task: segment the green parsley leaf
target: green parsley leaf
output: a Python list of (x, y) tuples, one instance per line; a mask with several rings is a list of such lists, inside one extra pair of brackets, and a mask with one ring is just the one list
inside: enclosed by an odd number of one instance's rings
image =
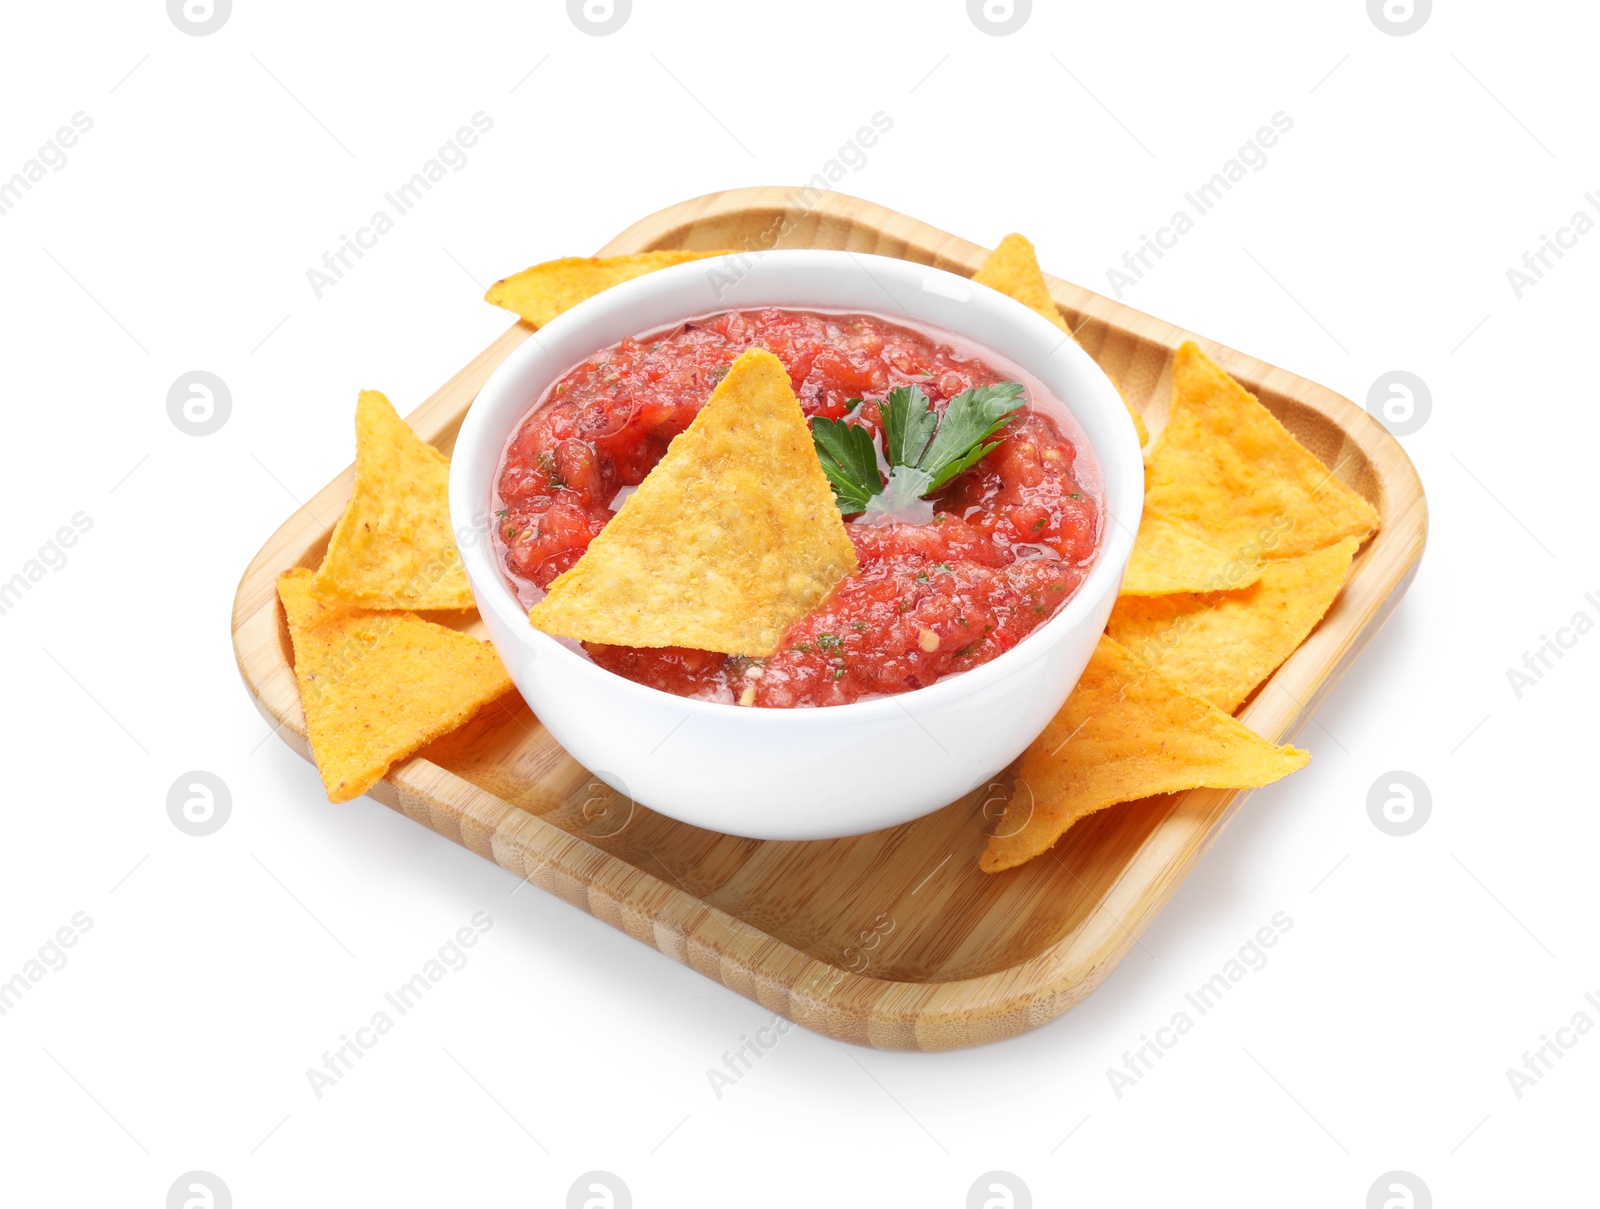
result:
[(935, 432), (937, 419), (924, 392), (917, 386), (901, 386), (891, 390), (880, 408), (883, 421), (885, 456), (892, 467), (917, 467)]
[(983, 443), (1012, 420), (1020, 408), (1024, 388), (1021, 383), (1005, 382), (961, 392), (951, 400), (931, 444), (917, 466), (932, 475), (935, 490), (975, 464), (999, 443)]
[(833, 487), (837, 506), (843, 514), (849, 515), (863, 511), (872, 497), (882, 489), (882, 479), (878, 468), (876, 451), (870, 431), (863, 427), (816, 416), (812, 422), (813, 442), (824, 472)]
[(940, 419), (923, 390), (916, 385), (894, 387), (880, 404), (885, 459), (889, 468), (887, 483), (879, 469), (876, 447), (869, 431), (858, 425), (820, 417), (812, 419), (812, 438), (822, 466), (834, 489), (837, 506), (845, 516), (858, 513), (926, 523), (932, 508), (918, 504), (989, 454), (1000, 442), (989, 440), (1020, 412), (1024, 390), (1022, 383), (1007, 382), (966, 390), (952, 398)]

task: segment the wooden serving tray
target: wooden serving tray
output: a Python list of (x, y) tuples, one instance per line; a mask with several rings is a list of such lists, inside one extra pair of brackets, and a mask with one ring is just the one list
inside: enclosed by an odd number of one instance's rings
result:
[[(1081, 822), (1047, 855), (999, 876), (980, 873), (976, 861), (1009, 783), (1006, 777), (922, 819), (879, 833), (831, 841), (773, 842), (730, 837), (669, 820), (614, 794), (568, 756), (514, 696), (392, 770), (371, 792), (376, 799), (777, 1013), (826, 1036), (887, 1049), (938, 1050), (981, 1044), (1024, 1032), (1056, 1017), (1091, 992), (1126, 953), (1227, 822), (1243, 795), (1236, 791), (1201, 790), (1117, 806)], [(1383, 529), (1358, 556), (1346, 591), (1315, 632), (1260, 690), (1240, 717), (1275, 743), (1290, 739), (1377, 631), (1409, 584), (1425, 546), (1427, 509), (1419, 478), (1397, 442), (1359, 407), (1319, 385), (1202, 339), (1200, 345), (1253, 392), (1343, 480), (1379, 507)], [(635, 224), (602, 249), (601, 255), (668, 249), (832, 248), (902, 257), (969, 276), (986, 250), (882, 207), (834, 193), (808, 203), (797, 190), (753, 188), (715, 194), (670, 207)], [(283, 524), (253, 560), (239, 585), (232, 618), (235, 649), (243, 678), (262, 713), (297, 753), (311, 758), (274, 578), (287, 567), (318, 565), (330, 532), (312, 518), (339, 516), (352, 488), (349, 468)], [(1166, 416), (1171, 356), (1187, 333), (1115, 301), (1051, 278), (1052, 295), (1086, 348), (1158, 430)], [(520, 323), (500, 337), (408, 418), (421, 436), (449, 452), (467, 408), (490, 373), (531, 331)]]

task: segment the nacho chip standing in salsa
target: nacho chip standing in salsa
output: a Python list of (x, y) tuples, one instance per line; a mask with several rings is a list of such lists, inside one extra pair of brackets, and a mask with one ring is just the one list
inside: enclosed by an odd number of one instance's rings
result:
[(735, 656), (765, 657), (773, 653), (788, 627), (816, 607), (858, 564), (785, 367), (772, 353), (755, 346), (738, 357), (694, 419), (571, 568), (556, 577), (529, 615), (534, 625), (547, 633), (592, 642), (639, 647), (678, 646)]

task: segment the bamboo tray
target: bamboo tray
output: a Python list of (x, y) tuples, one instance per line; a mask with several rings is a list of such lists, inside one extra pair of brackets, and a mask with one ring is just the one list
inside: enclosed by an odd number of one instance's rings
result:
[[(371, 796), (771, 1010), (829, 1037), (885, 1049), (940, 1050), (997, 1041), (1052, 1020), (1092, 991), (1130, 948), (1229, 819), (1243, 794), (1206, 789), (1114, 807), (1078, 824), (1048, 855), (1000, 876), (982, 874), (975, 863), (1008, 782), (1003, 778), (923, 819), (870, 835), (832, 841), (763, 843), (677, 824), (615, 795), (568, 756), (514, 696), (393, 770)], [(1398, 443), (1359, 407), (1321, 386), (1203, 339), (1200, 345), (1250, 389), (1341, 478), (1380, 508), (1383, 529), (1357, 557), (1349, 586), (1317, 630), (1259, 691), (1240, 717), (1275, 743), (1291, 739), (1389, 615), (1413, 576), (1426, 540), (1426, 505), (1420, 481)], [(808, 203), (794, 190), (753, 188), (715, 194), (670, 207), (635, 224), (601, 250), (604, 255), (673, 248), (822, 247), (903, 257), (970, 276), (986, 250), (882, 207), (833, 193)], [(310, 759), (274, 577), (289, 566), (318, 564), (330, 534), (312, 516), (337, 517), (349, 496), (353, 471), (349, 468), (281, 526), (252, 561), (237, 591), (232, 628), (239, 667), (258, 708), (295, 751)], [(1088, 350), (1158, 430), (1165, 417), (1171, 355), (1187, 333), (1102, 296), (1051, 278), (1052, 295)], [(531, 332), (521, 323), (502, 335), (408, 418), (416, 431), (448, 453), (469, 404), (493, 368)]]

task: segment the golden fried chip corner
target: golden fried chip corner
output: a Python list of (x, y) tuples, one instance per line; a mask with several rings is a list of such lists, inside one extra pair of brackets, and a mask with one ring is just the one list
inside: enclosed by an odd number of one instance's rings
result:
[(1148, 456), (1145, 514), (1187, 524), (1195, 533), (1233, 559), (1255, 547), (1271, 558), (1292, 557), (1320, 549), (1348, 536), (1364, 539), (1378, 527), (1377, 510), (1324, 466), (1263, 405), (1190, 341), (1178, 348), (1173, 365), (1173, 395), (1169, 420)]
[(1260, 557), (1230, 557), (1197, 535), (1190, 525), (1147, 512), (1143, 516), (1120, 591), (1121, 596), (1156, 597), (1180, 593), (1210, 593), (1242, 588), (1260, 579)]
[[(1038, 262), (1034, 246), (1021, 234), (1013, 233), (1006, 236), (988, 256), (972, 280), (1003, 293), (1040, 314), (1063, 332), (1072, 335), (1071, 329), (1056, 306)], [(1148, 444), (1149, 434), (1143, 417), (1124, 397), (1123, 401), (1135, 428), (1141, 449)]]
[(349, 504), (335, 527), (315, 581), (316, 592), (333, 601), (375, 609), (467, 610), (475, 606), (451, 530), (448, 500), (448, 458), (415, 434), (381, 392), (362, 391), (358, 399), (355, 483)]
[(485, 301), (518, 314), (522, 319), (537, 327), (547, 324), (557, 315), (601, 291), (654, 270), (694, 260), (730, 254), (727, 250), (700, 251), (666, 250), (611, 257), (588, 258), (568, 257), (541, 263), (494, 283), (485, 294)]
[(753, 347), (738, 358), (699, 413), (572, 568), (560, 575), (530, 612), (530, 622), (546, 633), (586, 641), (646, 648), (676, 646), (762, 658), (776, 649), (786, 628), (820, 604), (838, 582), (857, 568), (856, 557), (784, 366), (771, 352)]
[(1013, 233), (1007, 235), (988, 256), (971, 280), (1007, 295), (1043, 316), (1064, 332), (1071, 332), (1051, 296), (1032, 243), (1021, 234)]
[(1209, 594), (1118, 598), (1107, 632), (1139, 661), (1158, 669), (1168, 681), (1230, 714), (1299, 647), (1333, 604), (1348, 579), (1360, 540), (1350, 536), (1321, 550), (1293, 558), (1275, 559), (1259, 564), (1259, 581), (1243, 589)]
[(277, 584), (293, 645), (295, 669), (312, 752), (330, 800), (343, 803), (368, 791), (394, 764), (462, 724), (513, 686), (491, 644), (405, 612), (377, 611), (326, 601), (315, 592), (312, 571), (297, 567), (280, 575)]
[(1210, 703), (1190, 695), (1144, 665), (1111, 638), (1102, 636), (1084, 673), (1062, 709), (1025, 752), (1006, 816), (980, 858), (980, 868), (991, 873), (1013, 868), (1045, 852), (1077, 821), (1114, 804), (1200, 787), (1245, 788), (1268, 784), (1304, 766), (1311, 757), (1304, 750), (1271, 744)]

